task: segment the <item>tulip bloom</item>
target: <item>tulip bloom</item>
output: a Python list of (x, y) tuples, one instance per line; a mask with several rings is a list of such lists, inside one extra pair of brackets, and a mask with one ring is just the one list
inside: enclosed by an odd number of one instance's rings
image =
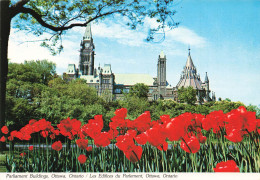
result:
[(80, 139), (76, 140), (76, 143), (80, 149), (86, 149), (88, 146), (88, 140), (86, 139)]
[(134, 138), (137, 143), (141, 145), (145, 145), (147, 143), (148, 139), (147, 134), (146, 133), (142, 133), (140, 134), (135, 137)]
[(3, 126), (1, 129), (2, 133), (4, 134), (8, 134), (9, 132), (9, 130), (7, 126)]
[(216, 167), (215, 169), (214, 167), (214, 172), (240, 172), (240, 171), (235, 161), (231, 160), (229, 160), (225, 162), (224, 161), (217, 164)]
[(125, 119), (127, 115), (127, 109), (125, 108), (120, 108), (122, 109), (117, 109), (115, 112), (115, 114), (118, 118)]
[(235, 142), (233, 143), (241, 142), (243, 140), (243, 136), (244, 134), (241, 130), (237, 129), (234, 129), (227, 135), (224, 136), (230, 141)]
[(55, 151), (60, 151), (62, 149), (62, 145), (61, 141), (57, 141), (52, 144), (52, 149), (57, 150)]
[(141, 146), (133, 146), (132, 148), (125, 151), (124, 152), (125, 155), (127, 159), (131, 161), (133, 163), (134, 163), (140, 160), (141, 156), (142, 156), (142, 152), (143, 150)]
[(6, 139), (3, 135), (0, 140), (1, 142), (5, 142), (6, 140)]
[(85, 149), (89, 152), (92, 151), (92, 146), (90, 146)]
[(33, 150), (33, 146), (29, 146), (28, 148), (31, 152)]
[(194, 153), (198, 152), (200, 148), (200, 144), (199, 141), (196, 136), (192, 135), (191, 137), (187, 137), (187, 135), (182, 141), (180, 147), (185, 151), (189, 153)]
[(87, 158), (85, 155), (82, 154), (78, 156), (78, 161), (82, 164), (84, 164), (86, 162)]
[(48, 131), (42, 131), (41, 130), (40, 135), (45, 138), (48, 137)]
[(26, 153), (21, 153), (20, 156), (22, 157), (26, 156)]

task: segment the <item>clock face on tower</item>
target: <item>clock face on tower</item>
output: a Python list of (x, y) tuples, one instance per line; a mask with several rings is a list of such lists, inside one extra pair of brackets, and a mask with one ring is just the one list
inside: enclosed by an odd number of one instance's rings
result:
[(90, 43), (85, 43), (85, 47), (88, 48), (90, 45)]

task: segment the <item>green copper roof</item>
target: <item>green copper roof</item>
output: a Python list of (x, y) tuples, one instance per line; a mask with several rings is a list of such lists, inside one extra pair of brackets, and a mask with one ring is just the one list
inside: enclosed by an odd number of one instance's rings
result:
[(152, 86), (154, 81), (153, 77), (151, 75), (147, 74), (115, 74), (115, 84), (130, 85), (134, 85), (138, 83), (144, 83), (145, 85)]

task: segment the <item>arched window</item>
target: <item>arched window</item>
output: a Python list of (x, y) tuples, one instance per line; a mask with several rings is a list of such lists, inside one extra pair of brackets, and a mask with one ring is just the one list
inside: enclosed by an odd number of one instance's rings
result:
[(89, 71), (89, 67), (90, 66), (86, 65), (86, 75), (88, 75)]

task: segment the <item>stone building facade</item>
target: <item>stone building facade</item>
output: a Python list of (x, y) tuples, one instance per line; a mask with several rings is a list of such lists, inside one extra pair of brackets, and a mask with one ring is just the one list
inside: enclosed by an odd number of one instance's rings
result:
[(180, 79), (176, 87), (173, 87), (167, 82), (166, 69), (167, 58), (163, 51), (159, 54), (157, 64), (157, 77), (153, 77), (148, 74), (117, 74), (112, 72), (111, 64), (106, 64), (102, 67), (94, 68), (94, 62), (95, 48), (92, 36), (91, 27), (89, 23), (86, 28), (83, 38), (80, 44), (80, 49), (79, 64), (77, 69), (75, 64), (69, 64), (67, 70), (66, 74), (69, 79), (73, 79), (80, 78), (84, 79), (88, 85), (95, 88), (99, 96), (102, 96), (102, 94), (106, 94), (106, 96), (110, 97), (110, 100), (114, 100), (119, 99), (123, 97), (123, 92), (128, 93), (131, 87), (138, 83), (143, 83), (149, 87), (148, 98), (150, 100), (167, 99), (171, 99), (177, 101), (178, 97), (178, 88), (182, 87), (187, 87), (191, 86), (197, 90), (197, 100), (201, 99), (205, 102), (210, 101), (216, 101), (215, 93), (212, 92), (212, 96), (210, 98), (211, 91), (209, 88), (209, 79), (207, 73), (206, 74), (204, 83), (202, 82), (193, 63), (190, 53), (190, 48), (189, 51), (187, 61), (182, 72)]

